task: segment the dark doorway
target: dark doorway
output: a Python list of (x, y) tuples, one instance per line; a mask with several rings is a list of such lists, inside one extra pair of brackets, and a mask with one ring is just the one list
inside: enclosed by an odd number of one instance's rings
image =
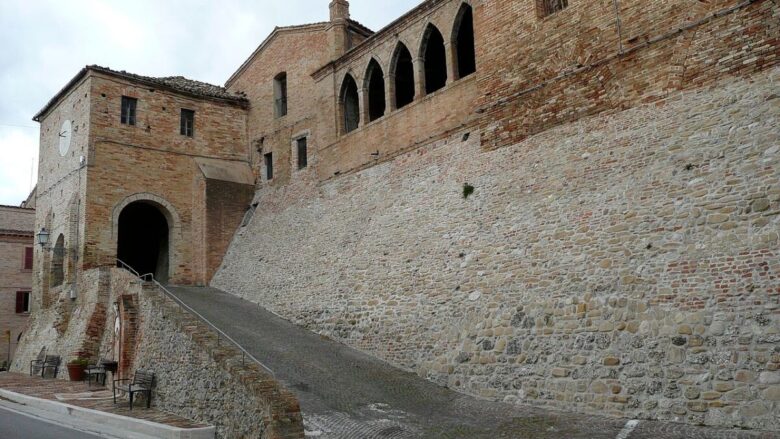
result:
[(473, 14), (471, 6), (464, 3), (461, 7), (455, 25), (455, 34), (453, 39), (456, 47), (458, 78), (462, 78), (476, 72), (473, 23)]
[(423, 55), (425, 72), (426, 88), (426, 93), (430, 94), (442, 88), (446, 85), (447, 77), (446, 54), (445, 53), (444, 40), (439, 30), (434, 25), (429, 25), (425, 33)]
[(376, 60), (372, 59), (368, 67), (367, 81), (366, 88), (368, 89), (369, 99), (369, 121), (373, 121), (382, 117), (385, 113), (386, 106), (385, 91), (385, 86), (384, 75), (382, 69)]
[(395, 76), (395, 103), (397, 110), (413, 102), (415, 93), (414, 74), (414, 68), (412, 58), (408, 49), (403, 43), (399, 43), (394, 56), (394, 65), (393, 69)]
[(117, 257), (142, 275), (152, 273), (159, 282), (167, 282), (169, 273), (169, 225), (164, 215), (156, 205), (147, 202), (139, 201), (130, 204), (124, 208), (119, 217)]
[(348, 133), (357, 129), (360, 123), (360, 108), (358, 91), (356, 82), (351, 75), (347, 75), (342, 86), (341, 99), (341, 103), (343, 118), (343, 127), (344, 133)]

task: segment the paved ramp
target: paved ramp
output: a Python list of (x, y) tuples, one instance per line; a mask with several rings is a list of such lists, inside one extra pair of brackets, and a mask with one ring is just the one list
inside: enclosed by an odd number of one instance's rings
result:
[[(274, 372), (277, 378), (297, 395), (301, 404), (307, 437), (326, 439), (353, 439), (423, 438), (427, 439), (570, 438), (615, 438), (625, 433), (626, 420), (571, 414), (480, 400), (441, 387), (360, 352), (298, 327), (274, 315), (255, 304), (213, 288), (169, 287), (171, 291), (239, 343)], [(754, 433), (699, 428), (673, 423), (641, 422), (624, 438), (716, 438), (763, 437)]]

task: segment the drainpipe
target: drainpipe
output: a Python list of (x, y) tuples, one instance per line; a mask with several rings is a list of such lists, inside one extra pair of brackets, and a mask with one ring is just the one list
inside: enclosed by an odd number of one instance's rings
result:
[(616, 17), (616, 24), (618, 39), (619, 54), (623, 54), (622, 35), (621, 22), (619, 9), (618, 0), (613, 0), (613, 5)]

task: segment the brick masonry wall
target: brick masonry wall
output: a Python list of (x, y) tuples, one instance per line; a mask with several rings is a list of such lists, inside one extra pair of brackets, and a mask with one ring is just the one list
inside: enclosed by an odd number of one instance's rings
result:
[[(199, 184), (202, 174), (194, 159), (200, 157), (222, 160), (226, 163), (247, 163), (245, 132), (246, 114), (243, 108), (221, 103), (182, 97), (172, 93), (140, 87), (126, 81), (99, 76), (93, 79), (92, 96), (92, 151), (90, 157), (86, 222), (86, 244), (84, 262), (86, 268), (113, 264), (116, 256), (117, 235), (113, 224), (117, 206), (130, 197), (140, 194), (151, 194), (166, 202), (164, 209), (171, 209), (169, 220), (178, 219), (178, 224), (171, 224), (171, 281), (181, 283), (207, 283), (209, 268), (198, 261), (205, 260), (211, 248), (225, 248), (228, 239), (212, 237), (206, 233), (206, 216), (199, 214), (206, 211), (207, 198), (203, 186)], [(121, 96), (137, 97), (137, 126), (124, 125), (119, 122)], [(192, 138), (179, 134), (180, 108), (195, 109), (195, 134)], [(237, 206), (237, 212), (223, 212), (224, 215), (242, 216), (247, 206)]]
[[(328, 62), (331, 54), (325, 25), (311, 25), (279, 31), (265, 47), (228, 86), (229, 91), (245, 93), (252, 104), (247, 117), (247, 134), (252, 158), (253, 168), (264, 184), (281, 185), (290, 180), (293, 170), (291, 139), (295, 136), (308, 135), (313, 139), (321, 139), (323, 126), (319, 126), (321, 115), (316, 111), (320, 93), (311, 75), (317, 69)], [(287, 73), (288, 111), (286, 116), (276, 118), (274, 111), (274, 77), (283, 72)], [(274, 181), (268, 182), (263, 171), (263, 154), (274, 153)], [(314, 160), (317, 143), (312, 140), (309, 144), (311, 155), (310, 159)]]
[[(283, 188), (261, 188), (255, 196), (259, 206), (249, 226), (239, 230), (213, 285), (256, 302), (295, 322), (463, 392), (512, 402), (631, 417), (777, 430), (780, 388), (780, 302), (778, 252), (780, 213), (778, 106), (778, 68), (741, 79), (722, 79), (715, 86), (676, 94), (655, 103), (563, 124), (505, 148), (486, 152), (477, 133), (459, 133), (355, 174), (323, 184), (302, 180)], [(462, 198), (466, 182), (477, 188), (469, 199)]]
[[(63, 310), (56, 307), (38, 311), (32, 316), (31, 329), (25, 335), (20, 353), (14, 361), (14, 370), (25, 373), (30, 362), (45, 345), (49, 353), (62, 355), (65, 363), (79, 353), (96, 361), (100, 358), (116, 359), (114, 332), (114, 323), (117, 315), (112, 304), (117, 302), (125, 333), (122, 338), (121, 377), (131, 377), (136, 369), (146, 369), (156, 372), (156, 386), (152, 402), (155, 407), (187, 418), (217, 426), (217, 438), (252, 437), (267, 439), (303, 439), (303, 425), (297, 398), (252, 362), (243, 363), (239, 351), (217, 340), (215, 333), (185, 312), (152, 285), (142, 283), (125, 270), (104, 268), (85, 270), (78, 282), (89, 290), (70, 307), (67, 329), (58, 330), (55, 323)], [(68, 379), (65, 369), (58, 378)]]
[(484, 146), (490, 148), (508, 145), (562, 123), (606, 111), (616, 111), (667, 97), (682, 90), (711, 84), (726, 75), (748, 75), (776, 64), (780, 59), (780, 25), (778, 4), (770, 0), (747, 1), (725, 0), (695, 3), (677, 0), (647, 2), (637, 0), (620, 2), (619, 14), (615, 13), (613, 1), (571, 0), (568, 8), (543, 19), (539, 19), (533, 2), (487, 2), (475, 19), (475, 26), (483, 30), (478, 46), (480, 93), (479, 111), (482, 115)]
[(209, 245), (206, 256), (206, 279), (211, 279), (221, 264), (224, 255), (231, 241), (235, 230), (239, 227), (254, 196), (254, 186), (250, 185), (216, 180), (206, 180), (206, 187), (206, 234)]
[[(80, 157), (89, 157), (90, 99), (91, 78), (85, 78), (68, 93), (57, 107), (53, 109), (41, 120), (38, 175), (36, 194), (36, 217), (34, 231), (38, 231), (45, 226), (50, 233), (50, 247), (54, 245), (61, 234), (64, 238), (65, 248), (70, 249), (64, 259), (65, 286), (50, 289), (51, 261), (52, 253), (50, 248), (35, 247), (35, 267), (33, 279), (33, 312), (42, 307), (46, 307), (55, 301), (60, 291), (76, 279), (76, 266), (83, 257), (84, 229), (84, 201), (86, 189), (86, 169), (80, 165)], [(71, 145), (66, 155), (61, 157), (59, 150), (59, 134), (64, 120), (72, 121)]]
[(32, 270), (24, 270), (25, 250), (34, 246), (33, 230), (35, 218), (35, 210), (0, 206), (0, 364), (13, 358), (18, 336), (25, 330), (29, 313), (16, 314), (16, 293), (20, 291), (32, 292)]

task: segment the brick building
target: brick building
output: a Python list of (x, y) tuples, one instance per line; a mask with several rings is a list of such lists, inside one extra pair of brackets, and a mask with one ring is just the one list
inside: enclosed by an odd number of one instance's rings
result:
[(9, 362), (13, 357), (17, 342), (25, 329), (30, 312), (33, 268), (33, 230), (35, 218), (35, 213), (32, 209), (8, 206), (0, 206), (0, 363)]
[(50, 230), (51, 246), (36, 250), (32, 308), (60, 315), (41, 322), (26, 351), (35, 354), (52, 324), (68, 345), (97, 356), (101, 330), (84, 343), (82, 331), (68, 330), (69, 318), (80, 305), (101, 326), (110, 304), (82, 304), (79, 291), (92, 288), (96, 269), (123, 261), (137, 270), (179, 284), (212, 284), (259, 303), (282, 316), (459, 391), (514, 402), (620, 415), (780, 430), (776, 416), (780, 384), (778, 257), (780, 197), (776, 120), (780, 24), (778, 3), (770, 0), (661, 1), (427, 0), (375, 33), (350, 18), (348, 1), (332, 0), (328, 22), (277, 28), (221, 87), (177, 77), (153, 78), (92, 66), (84, 68), (35, 118), (42, 126), (35, 230)]

